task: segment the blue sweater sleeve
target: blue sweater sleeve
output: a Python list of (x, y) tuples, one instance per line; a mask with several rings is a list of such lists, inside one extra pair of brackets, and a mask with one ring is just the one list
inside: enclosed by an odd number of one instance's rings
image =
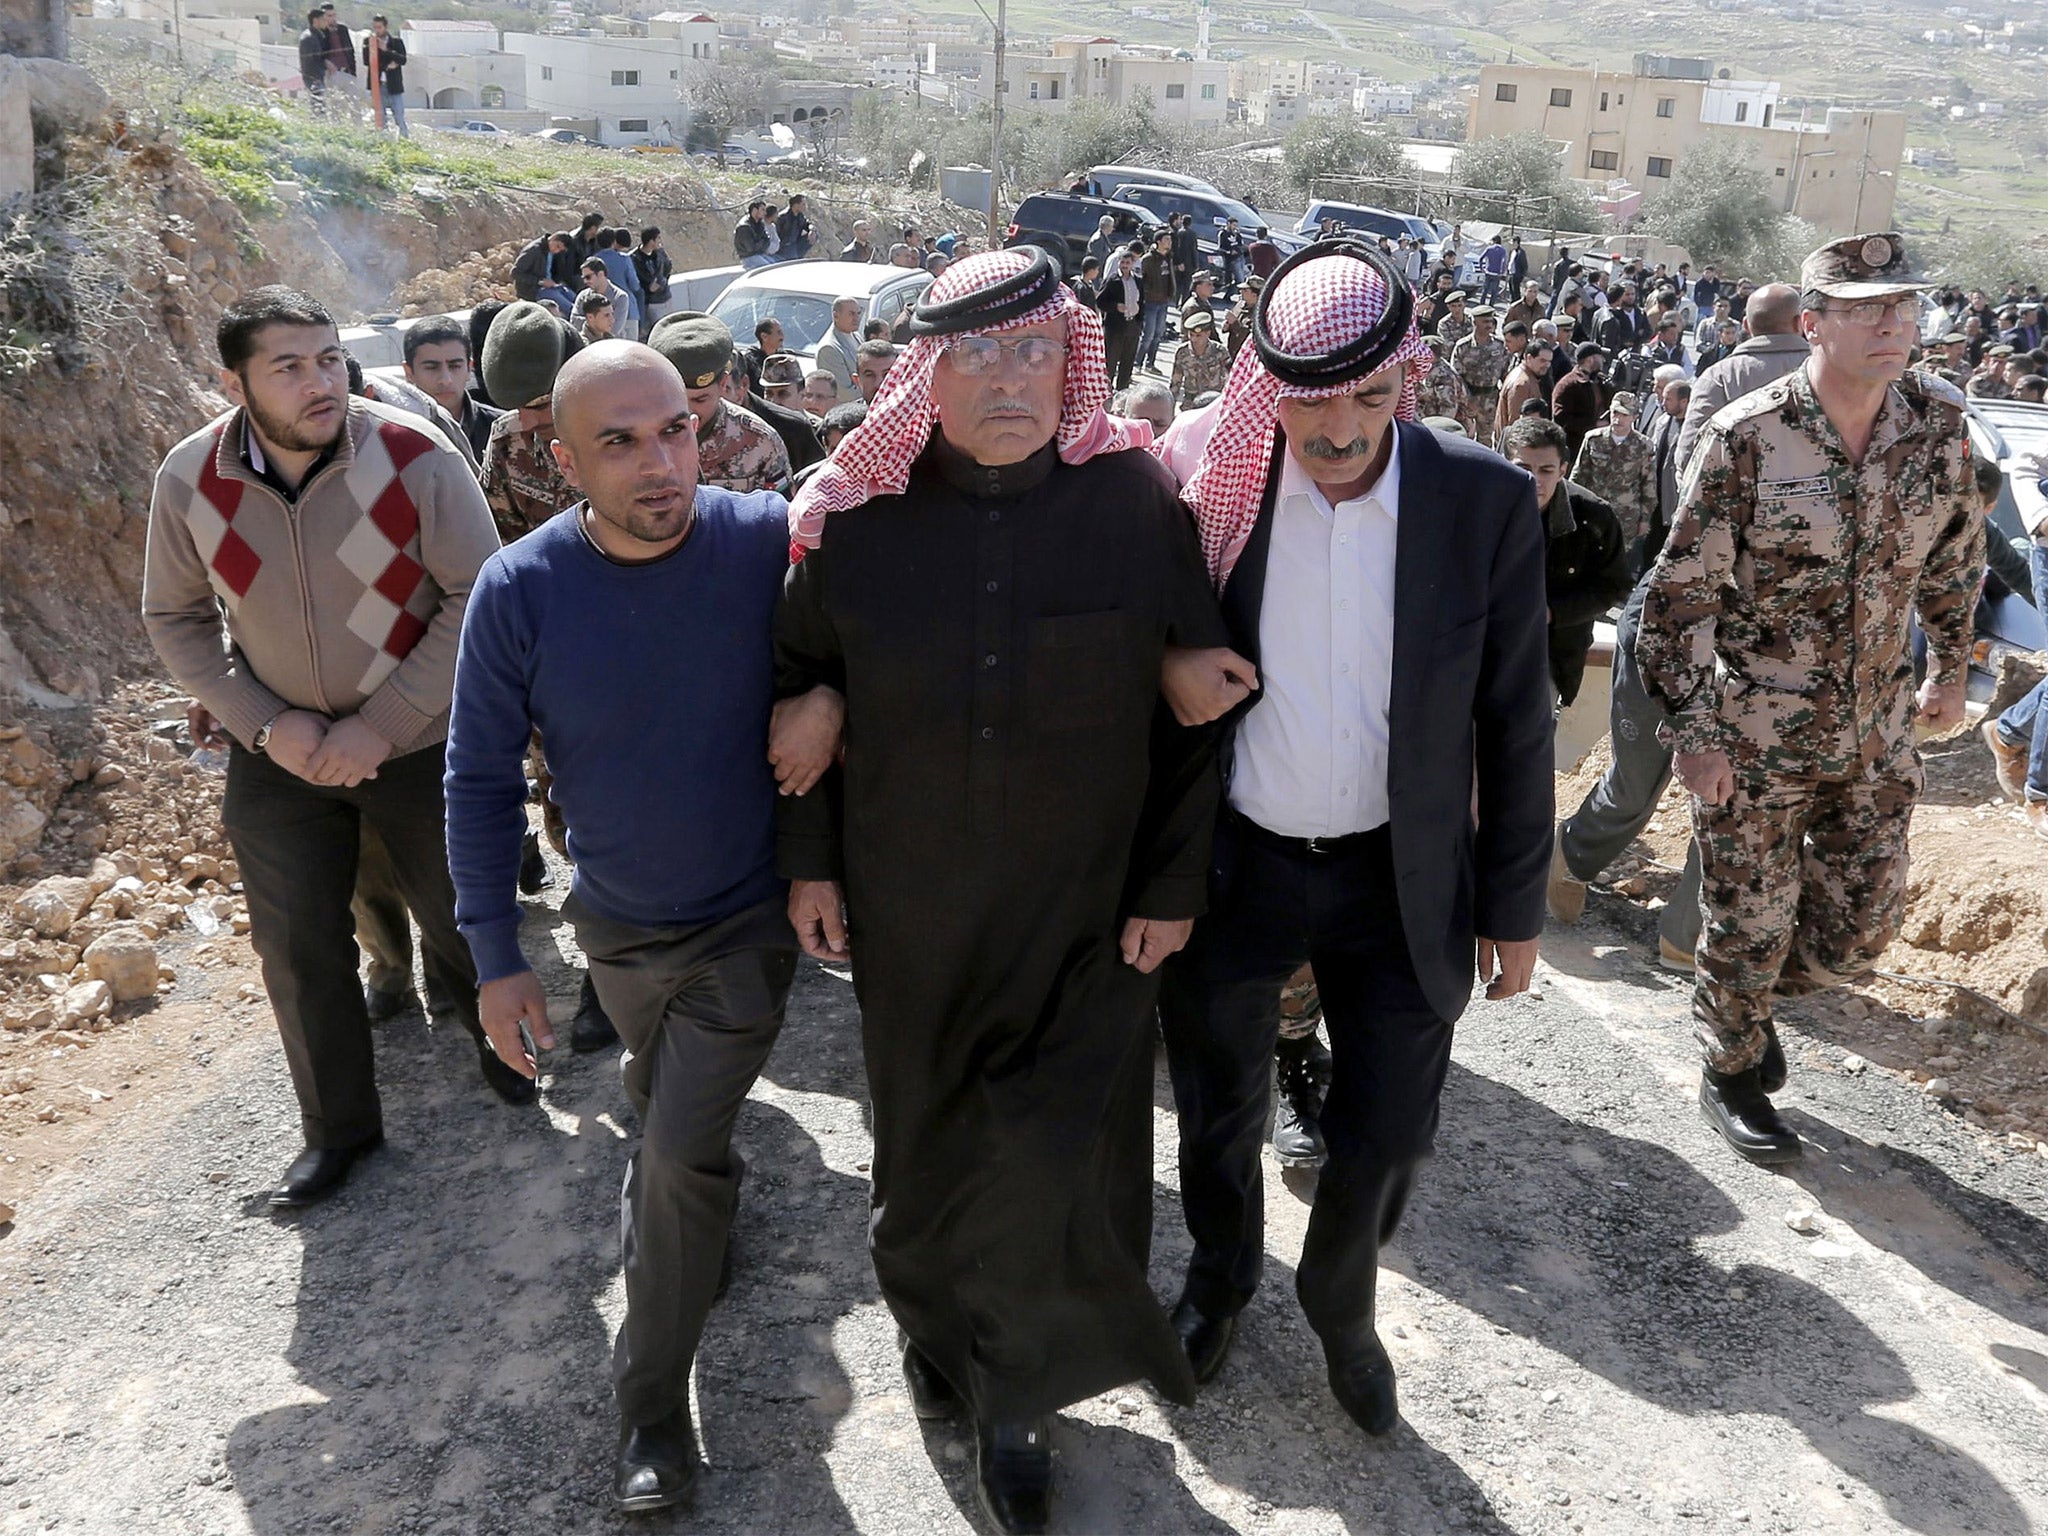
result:
[(527, 828), (525, 758), (532, 730), (525, 673), (532, 635), (500, 552), (487, 560), (472, 589), (461, 633), (447, 746), (445, 787), (449, 865), (455, 888), (457, 924), (471, 948), (481, 983), (530, 969), (517, 941), (521, 917), (516, 894), (521, 845)]

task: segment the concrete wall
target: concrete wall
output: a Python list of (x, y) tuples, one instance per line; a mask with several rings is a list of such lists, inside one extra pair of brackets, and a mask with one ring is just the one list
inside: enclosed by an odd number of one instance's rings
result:
[(0, 0), (0, 53), (61, 58), (66, 57), (67, 11), (65, 0)]
[(0, 205), (34, 190), (34, 160), (28, 83), (26, 73), (14, 58), (0, 53)]

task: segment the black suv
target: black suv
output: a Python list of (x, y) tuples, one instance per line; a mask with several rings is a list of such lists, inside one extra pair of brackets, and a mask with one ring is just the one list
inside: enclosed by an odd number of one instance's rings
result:
[(1033, 245), (1047, 250), (1060, 274), (1078, 273), (1090, 241), (1098, 231), (1100, 219), (1107, 214), (1116, 221), (1114, 231), (1120, 245), (1136, 240), (1149, 244), (1152, 229), (1164, 227), (1162, 220), (1142, 206), (1104, 198), (1060, 193), (1040, 193), (1027, 196), (1015, 211), (1004, 242), (1006, 248)]

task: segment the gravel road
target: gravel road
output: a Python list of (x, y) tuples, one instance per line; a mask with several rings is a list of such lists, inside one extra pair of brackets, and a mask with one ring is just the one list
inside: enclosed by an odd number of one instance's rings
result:
[[(2008, 1536), (2048, 1530), (2048, 1160), (1974, 1133), (1905, 1084), (1789, 1028), (1794, 1084), (1783, 1100), (1813, 1146), (1789, 1178), (1740, 1164), (1698, 1120), (1682, 984), (1651, 969), (1625, 907), (1601, 897), (1586, 925), (1549, 936), (1539, 996), (1472, 1008), (1460, 1030), (1439, 1145), (1382, 1278), (1382, 1330), (1401, 1373), (1406, 1424), (1386, 1442), (1367, 1442), (1335, 1410), (1290, 1287), (1312, 1185), (1269, 1165), (1272, 1264), (1227, 1368), (1189, 1411), (1135, 1389), (1076, 1407), (1058, 1427), (1063, 1531), (1182, 1533), (1822, 1533)], [(805, 964), (782, 1041), (738, 1128), (749, 1163), (731, 1294), (710, 1322), (695, 1387), (709, 1468), (694, 1515), (628, 1524), (609, 1512), (608, 1339), (620, 1308), (614, 1221), (630, 1125), (612, 1059), (559, 1056), (538, 1109), (510, 1110), (485, 1094), (460, 1032), (403, 1019), (381, 1035), (390, 1142), (335, 1201), (292, 1220), (265, 1215), (261, 1193), (296, 1148), (295, 1123), (267, 1010), (225, 995), (198, 1086), (138, 1111), (51, 1179), (24, 1221), (0, 1230), (0, 1532), (263, 1533), (859, 1532), (927, 1536), (972, 1529), (971, 1447), (954, 1426), (921, 1426), (910, 1412), (864, 1250), (867, 1150), (855, 1011), (845, 980)], [(1163, 1064), (1157, 1088), (1157, 1289), (1169, 1297), (1184, 1257)], [(537, 906), (525, 936), (555, 997), (572, 998), (569, 931)]]

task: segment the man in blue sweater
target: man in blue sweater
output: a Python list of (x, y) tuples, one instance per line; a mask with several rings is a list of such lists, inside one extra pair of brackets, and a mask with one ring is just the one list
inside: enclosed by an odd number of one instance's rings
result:
[[(538, 1069), (520, 1030), (542, 1050), (554, 1045), (543, 992), (518, 945), (517, 871), (526, 823), (523, 754), (536, 726), (546, 741), (575, 876), (566, 905), (602, 1000), (626, 1045), (624, 1078), (644, 1130), (621, 1201), (627, 1309), (614, 1352), (614, 1383), (622, 1421), (613, 1497), (622, 1510), (669, 1508), (687, 1495), (697, 1467), (688, 1403), (690, 1365), (720, 1283), (742, 1169), (729, 1144), (733, 1121), (779, 1033), (797, 950), (774, 865), (776, 778), (767, 756), (773, 681), (771, 620), (789, 556), (785, 503), (777, 495), (698, 488), (695, 428), (681, 376), (660, 354), (638, 343), (611, 340), (585, 350), (560, 370), (553, 397), (555, 457), (584, 500), (490, 558), (479, 575), (464, 622), (448, 748), (448, 838), (459, 925), (477, 959), (483, 1025), (500, 1057), (531, 1077)], [(836, 737), (836, 694), (822, 704)]]

